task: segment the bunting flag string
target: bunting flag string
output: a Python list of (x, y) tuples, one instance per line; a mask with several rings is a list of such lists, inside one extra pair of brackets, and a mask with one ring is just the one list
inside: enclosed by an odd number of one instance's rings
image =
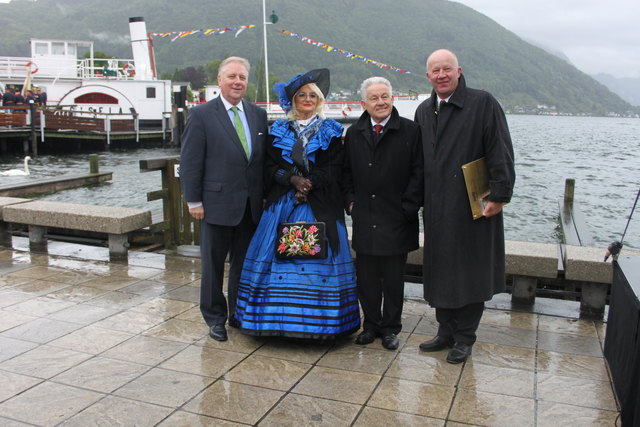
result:
[(318, 47), (326, 51), (345, 55), (348, 59), (359, 60), (366, 63), (374, 65), (382, 69), (390, 70), (406, 74), (411, 74), (409, 70), (396, 67), (358, 55), (348, 51), (341, 49), (335, 47), (319, 41), (313, 40), (309, 38), (293, 32), (281, 29), (280, 34), (294, 37), (307, 44)]
[(171, 41), (173, 42), (178, 39), (193, 35), (197, 35), (198, 38), (208, 36), (223, 34), (229, 32), (236, 31), (235, 37), (237, 37), (240, 33), (246, 29), (254, 28), (256, 26), (252, 24), (250, 25), (245, 25), (237, 26), (232, 28), (228, 27), (212, 29), (202, 29), (183, 31), (175, 32), (177, 31), (169, 32), (151, 33), (152, 36), (163, 38), (171, 37)]

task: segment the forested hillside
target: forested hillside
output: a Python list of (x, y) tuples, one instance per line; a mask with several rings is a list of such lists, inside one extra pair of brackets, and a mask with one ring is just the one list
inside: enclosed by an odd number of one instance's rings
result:
[[(591, 114), (623, 113), (638, 110), (611, 92), (604, 86), (566, 62), (526, 42), (488, 18), (461, 4), (445, 0), (322, 0), (267, 0), (268, 16), (274, 9), (279, 19), (276, 24), (268, 26), (269, 71), (282, 79), (311, 68), (328, 67), (332, 72), (332, 89), (356, 90), (363, 79), (372, 75), (381, 75), (390, 79), (396, 89), (406, 92), (426, 92), (430, 89), (424, 74), (424, 63), (428, 54), (435, 49), (445, 47), (457, 53), (469, 86), (490, 90), (509, 111), (532, 111), (543, 106), (550, 111)], [(94, 41), (96, 50), (118, 57), (131, 57), (128, 41), (128, 17), (144, 16), (149, 33), (228, 27), (255, 24), (255, 28), (245, 30), (235, 38), (234, 33), (201, 37), (188, 36), (172, 42), (170, 38), (153, 38), (159, 72), (169, 72), (190, 66), (196, 67), (232, 54), (248, 57), (254, 65), (263, 57), (262, 2), (258, 0), (221, 1), (217, 0), (112, 0), (108, 2), (95, 0), (42, 0), (31, 2), (15, 1), (9, 4), (0, 4), (0, 21), (3, 36), (0, 40), (0, 55), (27, 56), (29, 38), (50, 38)], [(389, 65), (409, 70), (410, 74), (381, 69), (358, 60), (347, 59), (345, 55), (303, 43), (297, 38), (281, 34), (280, 30), (286, 30)]]

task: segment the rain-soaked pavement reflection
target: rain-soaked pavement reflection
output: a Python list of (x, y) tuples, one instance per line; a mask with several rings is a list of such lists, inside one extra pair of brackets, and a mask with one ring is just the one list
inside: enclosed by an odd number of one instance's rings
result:
[(50, 241), (47, 254), (29, 253), (27, 239), (14, 237), (13, 248), (0, 251), (0, 426), (42, 425), (229, 426), (235, 425), (422, 426), (501, 425), (509, 426), (614, 425), (618, 412), (602, 351), (605, 327), (604, 323), (556, 316), (489, 309), (485, 312), (471, 359), (462, 366), (445, 363), (446, 352), (423, 353), (417, 347), (436, 332), (435, 312), (419, 300), (406, 300), (400, 349), (388, 352), (377, 341), (367, 346), (354, 345), (352, 336), (328, 344), (276, 339), (256, 339), (229, 328), (229, 341), (220, 343), (209, 338), (199, 310), (199, 259), (153, 253), (130, 252), (128, 264), (108, 263), (108, 249)]

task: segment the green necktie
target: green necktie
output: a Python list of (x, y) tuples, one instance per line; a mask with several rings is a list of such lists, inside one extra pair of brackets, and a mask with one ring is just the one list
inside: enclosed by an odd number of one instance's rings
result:
[(239, 138), (243, 146), (245, 153), (249, 159), (249, 151), (245, 133), (244, 126), (238, 112), (238, 108), (234, 106), (230, 109), (234, 112), (234, 125)]

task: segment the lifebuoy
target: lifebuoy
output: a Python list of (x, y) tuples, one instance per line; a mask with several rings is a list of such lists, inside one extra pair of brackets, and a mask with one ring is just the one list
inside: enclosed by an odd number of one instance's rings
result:
[(39, 69), (37, 65), (34, 62), (30, 61), (25, 64), (25, 67), (29, 69), (31, 73), (32, 74), (33, 74), (37, 73)]
[(135, 74), (135, 69), (133, 64), (127, 63), (125, 64), (124, 64), (122, 68), (124, 72), (128, 74), (130, 76), (134, 76)]
[(352, 110), (352, 109), (349, 105), (345, 105), (342, 110), (342, 113), (344, 117), (348, 116), (349, 112), (353, 111)]

